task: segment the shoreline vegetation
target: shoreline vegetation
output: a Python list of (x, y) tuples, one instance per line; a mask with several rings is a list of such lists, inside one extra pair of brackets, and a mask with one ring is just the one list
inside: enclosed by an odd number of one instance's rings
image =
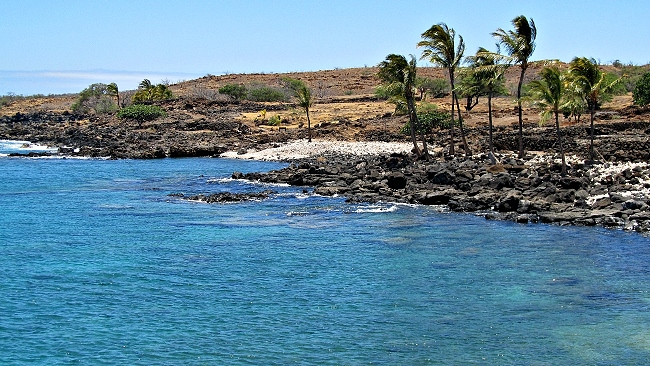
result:
[[(466, 57), (463, 37), (442, 22), (422, 33), (422, 57), (437, 67), (418, 67), (416, 58), (390, 54), (375, 67), (280, 74), (211, 75), (178, 83), (142, 81), (137, 90), (123, 91), (115, 84), (92, 84), (77, 95), (26, 97), (10, 95), (0, 99), (0, 139), (26, 141), (59, 149), (56, 153), (31, 151), (27, 156), (38, 157), (51, 155), (119, 159), (148, 159), (194, 157), (212, 157), (286, 161), (288, 166), (277, 171), (243, 174), (234, 171), (232, 178), (312, 187), (315, 194), (344, 197), (351, 202), (391, 202), (440, 206), (453, 211), (475, 213), (489, 219), (564, 225), (598, 226), (650, 233), (650, 65), (601, 65), (593, 59), (575, 57), (569, 64), (551, 60), (530, 62), (538, 32), (533, 20), (520, 15), (512, 21), (513, 30), (498, 29), (493, 34), (504, 53), (480, 48), (475, 55)], [(263, 192), (258, 196), (203, 195), (180, 198), (216, 203), (263, 198), (273, 193)]]

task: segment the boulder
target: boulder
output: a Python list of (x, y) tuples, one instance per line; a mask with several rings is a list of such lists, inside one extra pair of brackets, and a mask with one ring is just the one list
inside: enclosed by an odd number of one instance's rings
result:
[(509, 195), (499, 202), (496, 207), (499, 212), (508, 212), (515, 211), (518, 209), (521, 198), (521, 196), (517, 194), (509, 194)]
[(579, 212), (568, 211), (566, 212), (542, 212), (538, 214), (540, 222), (545, 223), (573, 222), (573, 221), (584, 218), (586, 214)]
[(433, 192), (429, 191), (419, 192), (416, 196), (416, 201), (421, 204), (428, 205), (444, 205), (448, 203), (454, 197), (461, 193), (453, 189), (446, 189), (448, 190), (436, 191)]
[(623, 203), (623, 208), (627, 210), (637, 210), (642, 209), (645, 205), (645, 203), (637, 200), (629, 199)]
[(505, 188), (510, 188), (514, 187), (514, 180), (512, 176), (510, 174), (506, 173), (499, 173), (499, 174), (495, 176), (490, 180), (488, 185), (492, 188), (496, 190), (499, 190)]
[(452, 185), (455, 181), (456, 176), (453, 172), (448, 169), (444, 169), (440, 171), (427, 171), (428, 178), (431, 183), (441, 185)]
[(392, 172), (386, 176), (387, 180), (387, 184), (389, 188), (394, 189), (402, 189), (406, 188), (407, 180), (403, 173), (399, 172)]

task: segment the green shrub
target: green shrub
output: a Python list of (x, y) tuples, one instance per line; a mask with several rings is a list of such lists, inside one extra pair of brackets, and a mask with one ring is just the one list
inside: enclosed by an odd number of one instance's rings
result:
[(615, 60), (614, 65), (617, 69), (616, 68), (615, 72), (617, 76), (624, 76), (622, 82), (627, 92), (633, 92), (635, 88), (637, 82), (642, 78), (644, 74), (650, 72), (650, 64), (639, 66), (633, 65), (632, 63), (624, 64), (619, 61), (617, 63)]
[(253, 101), (260, 102), (283, 102), (288, 100), (287, 95), (280, 90), (266, 86), (260, 86), (249, 91), (249, 99)]
[(101, 83), (96, 83), (91, 85), (79, 93), (79, 97), (73, 104), (71, 108), (73, 112), (82, 113), (87, 113), (93, 110), (97, 114), (114, 112), (117, 108), (108, 94), (108, 85)]
[(378, 99), (387, 100), (392, 97), (396, 94), (395, 88), (391, 85), (382, 85), (384, 84), (377, 86), (375, 90), (375, 95)]
[(240, 100), (245, 98), (247, 94), (247, 89), (244, 85), (238, 84), (227, 84), (218, 89), (218, 93), (230, 96), (234, 100)]
[[(611, 102), (611, 96), (618, 96), (626, 94), (627, 92), (625, 84), (622, 81), (616, 82), (609, 92), (610, 97), (609, 99)], [(613, 72), (607, 72), (604, 77), (604, 85), (608, 85), (616, 81), (620, 77)]]
[[(449, 128), (451, 125), (451, 115), (446, 112), (437, 110), (436, 108), (422, 108), (426, 110), (417, 113), (420, 126), (420, 130), (415, 132), (419, 134), (423, 133), (430, 134), (434, 128)], [(406, 135), (410, 135), (410, 122), (407, 122), (404, 126), (400, 131), (401, 133)]]
[(98, 100), (94, 106), (95, 112), (98, 114), (103, 114), (115, 112), (118, 108), (116, 104), (110, 98), (106, 97), (103, 97)]
[(23, 99), (26, 97), (15, 95), (17, 94), (11, 92), (6, 94), (7, 95), (0, 96), (0, 107), (2, 107), (6, 105), (8, 105), (17, 100)]
[(122, 119), (128, 119), (140, 121), (140, 122), (153, 120), (157, 118), (166, 116), (166, 113), (161, 107), (153, 105), (135, 104), (130, 106), (129, 106), (122, 109), (118, 112), (117, 116)]
[(419, 113), (418, 118), (420, 122), (421, 127), (430, 132), (434, 128), (451, 128), (451, 116), (449, 113), (441, 111), (429, 111), (427, 112)]
[(645, 106), (650, 104), (650, 72), (643, 75), (636, 83), (633, 93), (633, 99), (635, 104), (641, 106)]
[(416, 89), (420, 95), (421, 99), (424, 99), (425, 95), (429, 95), (434, 98), (440, 98), (445, 96), (449, 94), (450, 90), (450, 83), (445, 79), (440, 78), (436, 78), (416, 77)]
[(270, 126), (278, 126), (281, 124), (281, 120), (279, 116), (277, 115), (276, 115), (269, 118), (267, 124)]

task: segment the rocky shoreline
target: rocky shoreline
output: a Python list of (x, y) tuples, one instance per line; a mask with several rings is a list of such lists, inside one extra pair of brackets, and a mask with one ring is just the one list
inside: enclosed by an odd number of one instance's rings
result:
[(495, 220), (508, 220), (520, 223), (541, 223), (562, 225), (599, 226), (646, 233), (650, 231), (650, 166), (645, 163), (602, 163), (586, 164), (574, 158), (567, 176), (561, 176), (561, 166), (547, 155), (530, 155), (524, 160), (501, 155), (501, 163), (493, 165), (486, 155), (418, 161), (412, 154), (394, 153), (393, 154), (361, 157), (357, 155), (331, 155), (326, 158), (297, 160), (286, 168), (264, 173), (233, 173), (232, 178), (312, 187), (315, 194), (327, 196), (343, 196), (350, 202), (390, 202), (441, 206), (453, 211), (473, 213)]
[(261, 192), (245, 193), (237, 193), (223, 192), (206, 195), (203, 194), (188, 196), (182, 193), (174, 193), (169, 195), (169, 197), (177, 198), (182, 200), (207, 203), (211, 204), (218, 203), (222, 204), (227, 203), (235, 203), (247, 201), (258, 201), (266, 199), (271, 195), (277, 192), (270, 190), (265, 190)]
[(119, 119), (112, 115), (89, 115), (64, 112), (47, 112), (19, 113), (9, 116), (0, 116), (0, 139), (13, 140), (26, 140), (31, 142), (58, 148), (58, 152), (51, 155), (120, 159), (152, 159), (174, 157), (217, 157), (228, 151), (243, 151), (265, 147), (302, 137), (298, 134), (282, 133), (251, 133), (250, 127), (237, 120), (236, 116), (243, 112), (266, 108), (258, 103), (228, 103), (178, 99), (161, 103), (168, 113), (168, 117), (152, 121), (141, 122)]
[[(454, 211), (480, 214), (489, 219), (510, 220), (522, 223), (548, 223), (562, 225), (600, 226), (647, 233), (650, 228), (650, 123), (639, 121), (604, 122), (596, 125), (596, 146), (600, 162), (584, 163), (588, 147), (588, 128), (584, 125), (571, 125), (562, 128), (570, 166), (568, 176), (562, 176), (556, 153), (553, 128), (529, 124), (524, 128), (524, 144), (530, 151), (526, 159), (517, 159), (507, 153), (517, 149), (516, 130), (510, 126), (497, 126), (494, 141), (500, 163), (494, 165), (483, 153), (467, 157), (447, 155), (448, 130), (438, 130), (429, 136), (432, 154), (430, 160), (418, 160), (409, 153), (411, 147), (404, 136), (380, 128), (388, 117), (365, 121), (343, 122), (336, 125), (314, 128), (314, 143), (304, 141), (306, 130), (254, 130), (234, 118), (239, 112), (258, 109), (261, 105), (174, 100), (165, 106), (170, 116), (165, 119), (144, 123), (128, 122), (64, 113), (41, 112), (33, 114), (18, 114), (0, 118), (0, 139), (26, 140), (59, 147), (58, 155), (72, 156), (139, 159), (202, 156), (284, 161), (290, 164), (286, 169), (264, 173), (232, 174), (237, 178), (312, 187), (316, 194), (345, 196), (350, 202), (398, 202), (441, 206)], [(487, 151), (487, 129), (484, 125), (465, 129), (473, 152)], [(204, 198), (217, 202), (228, 197)], [(357, 141), (342, 141), (342, 135)], [(34, 157), (50, 154), (31, 152)]]

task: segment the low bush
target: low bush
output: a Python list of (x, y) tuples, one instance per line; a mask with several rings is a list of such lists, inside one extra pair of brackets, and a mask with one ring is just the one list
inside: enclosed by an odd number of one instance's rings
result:
[(645, 106), (650, 104), (650, 72), (643, 75), (636, 83), (633, 93), (633, 99), (635, 104), (641, 106)]
[(248, 92), (247, 88), (243, 85), (239, 84), (227, 84), (218, 89), (218, 93), (226, 95), (230, 97), (234, 100), (241, 100), (245, 98)]
[(128, 119), (135, 120), (140, 122), (145, 121), (155, 120), (157, 118), (166, 116), (166, 113), (161, 107), (153, 105), (136, 104), (129, 106), (122, 109), (118, 112), (117, 116), (122, 119)]
[(287, 95), (282, 91), (271, 87), (265, 86), (261, 86), (250, 90), (248, 98), (253, 101), (258, 102), (284, 102), (288, 100)]
[(268, 120), (267, 124), (270, 126), (279, 126), (281, 123), (281, 119), (279, 116), (275, 115), (268, 119)]
[(376, 87), (375, 91), (375, 95), (378, 99), (387, 100), (395, 95), (395, 90), (389, 85), (380, 85)]
[[(415, 132), (419, 134), (423, 133), (430, 134), (434, 128), (450, 128), (451, 124), (451, 116), (449, 113), (435, 109), (426, 108), (426, 110), (418, 113), (418, 118), (420, 125), (420, 130)], [(409, 135), (411, 130), (410, 122), (407, 122), (400, 131), (402, 134)], [(457, 121), (455, 125), (458, 125)]]
[(108, 84), (96, 83), (91, 85), (79, 93), (79, 96), (75, 102), (71, 106), (72, 111), (78, 113), (88, 113), (93, 111), (97, 114), (108, 113), (114, 112), (118, 107), (113, 103), (112, 99), (109, 95)]

